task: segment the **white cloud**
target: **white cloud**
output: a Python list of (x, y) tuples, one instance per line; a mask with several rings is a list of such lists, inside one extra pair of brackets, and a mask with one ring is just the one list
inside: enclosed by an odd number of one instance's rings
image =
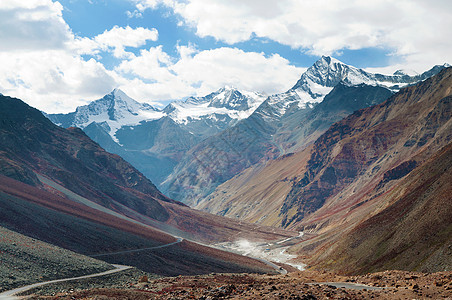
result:
[(147, 9), (153, 9), (157, 8), (159, 4), (163, 4), (169, 6), (170, 6), (173, 4), (173, 0), (130, 0), (135, 3), (138, 10), (138, 11), (142, 12), (146, 10)]
[(139, 47), (145, 45), (147, 40), (157, 41), (158, 37), (158, 31), (154, 28), (150, 29), (139, 27), (134, 29), (129, 26), (124, 28), (116, 26), (114, 26), (111, 30), (107, 30), (103, 33), (95, 37), (94, 40), (103, 50), (108, 50), (108, 48), (113, 48), (115, 57), (121, 58), (122, 57), (130, 57), (130, 53), (125, 52), (125, 47)]
[(133, 59), (123, 62), (115, 69), (118, 73), (128, 76), (138, 76), (133, 82), (124, 82), (124, 90), (137, 99), (177, 99), (191, 95), (205, 95), (225, 85), (231, 85), (244, 90), (265, 92), (269, 94), (285, 91), (294, 84), (305, 69), (292, 66), (289, 61), (276, 54), (267, 57), (262, 53), (248, 52), (235, 48), (220, 48), (209, 50), (199, 51), (191, 46), (178, 46), (180, 58), (175, 60), (162, 51), (162, 47), (156, 47), (141, 51), (141, 55)]
[(265, 92), (269, 94), (285, 91), (293, 86), (305, 69), (295, 67), (286, 59), (277, 54), (267, 57), (262, 53), (248, 52), (235, 48), (224, 48), (202, 51), (192, 56), (187, 56), (176, 63), (172, 68), (176, 74), (193, 85), (201, 83), (197, 91), (198, 95), (210, 92), (224, 85), (231, 85), (243, 90)]
[(434, 64), (452, 60), (452, 40), (448, 37), (452, 36), (452, 2), (448, 0), (434, 0), (430, 1), (418, 0), (371, 0), (367, 1), (357, 0), (344, 1), (340, 0), (276, 0), (232, 0), (228, 1), (218, 0), (130, 0), (136, 3), (137, 10), (143, 11), (148, 8), (155, 9), (160, 4), (169, 7), (184, 19), (186, 25), (192, 26), (200, 37), (210, 36), (230, 44), (249, 40), (253, 35), (271, 39), (279, 43), (302, 49), (317, 55), (332, 54), (342, 49), (359, 49), (371, 47), (381, 47), (393, 51), (399, 62), (409, 67), (422, 70), (430, 67)]
[(149, 81), (165, 81), (172, 80), (175, 75), (171, 73), (168, 67), (172, 65), (170, 56), (163, 52), (161, 45), (157, 47), (151, 48), (148, 50), (142, 50), (139, 56), (132, 59), (123, 61), (115, 70), (131, 74), (136, 75)]
[(0, 89), (3, 94), (18, 97), (34, 107), (50, 112), (68, 111), (85, 102), (81, 99), (89, 99), (94, 95), (99, 96), (114, 88), (116, 84), (112, 74), (106, 70), (103, 65), (93, 59), (86, 61), (61, 50), (24, 52), (16, 54), (0, 52), (0, 60), (2, 67), (0, 73)]
[(54, 3), (49, 0), (35, 0), (25, 1), (3, 0), (0, 3), (0, 51), (24, 51), (36, 49), (60, 49), (65, 47), (65, 43), (72, 39), (69, 28), (62, 18), (62, 6), (57, 2)]
[(134, 55), (125, 51), (125, 47), (139, 47), (143, 45), (149, 40), (154, 41), (158, 39), (157, 29), (135, 28), (128, 27), (122, 28), (116, 26), (92, 39), (75, 36), (63, 18), (62, 13), (63, 8), (60, 3), (49, 0), (29, 0), (25, 1), (1, 0), (0, 5), (0, 65), (0, 92), (6, 95), (14, 96), (22, 99), (31, 105), (47, 112), (60, 112), (73, 110), (76, 106), (84, 104), (88, 101), (102, 96), (117, 86), (123, 79), (114, 72), (106, 70), (104, 66), (93, 58), (86, 60), (82, 58), (80, 54), (100, 54), (104, 52), (111, 52), (118, 57), (134, 57)]
[[(0, 0), (0, 92), (22, 98), (32, 105), (48, 112), (67, 112), (88, 101), (101, 97), (115, 87), (120, 87), (137, 100), (148, 101), (178, 99), (192, 95), (205, 95), (225, 85), (231, 85), (243, 90), (260, 91), (270, 94), (288, 90), (296, 81), (305, 69), (292, 66), (288, 60), (277, 54), (269, 55), (262, 53), (244, 51), (233, 46), (201, 51), (194, 45), (177, 45), (178, 57), (173, 56), (164, 51), (162, 46), (148, 47), (137, 54), (128, 51), (128, 47), (141, 48), (150, 41), (157, 41), (159, 36), (157, 29), (149, 28), (114, 27), (93, 38), (74, 35), (62, 16), (63, 8), (60, 3), (49, 0)], [(249, 40), (253, 36), (267, 38), (286, 45), (316, 54), (330, 54), (345, 48), (358, 49), (369, 47), (383, 47), (394, 51), (394, 64), (398, 68), (409, 68), (421, 72), (437, 63), (452, 62), (451, 42), (452, 24), (452, 2), (437, 0), (426, 2), (419, 0), (379, 1), (297, 0), (227, 0), (129, 0), (135, 4), (135, 11), (129, 13), (129, 17), (139, 17), (148, 9), (156, 9), (163, 4), (180, 16), (181, 24), (192, 26), (200, 37), (211, 36), (232, 45), (237, 42)], [(113, 55), (118, 61), (113, 70), (108, 70), (98, 60), (103, 57)], [(83, 59), (82, 54), (93, 55), (89, 60)]]
[(126, 14), (128, 18), (141, 18), (143, 17), (141, 12), (137, 10), (132, 11), (134, 12), (128, 11), (126, 11)]
[[(7, 49), (3, 42), (0, 48), (0, 91), (4, 94), (19, 97), (31, 105), (47, 112), (68, 112), (89, 101), (100, 97), (117, 87), (121, 87), (134, 98), (144, 101), (179, 99), (192, 95), (205, 95), (225, 85), (233, 85), (240, 89), (273, 93), (284, 91), (291, 87), (299, 77), (303, 69), (292, 66), (289, 61), (276, 54), (267, 57), (264, 53), (246, 52), (236, 48), (223, 48), (201, 51), (194, 45), (177, 45), (178, 57), (173, 57), (164, 51), (162, 46), (148, 47), (137, 55), (127, 51), (127, 47), (142, 47), (149, 41), (155, 41), (159, 38), (157, 29), (122, 27), (116, 26), (93, 38), (75, 36), (62, 17), (63, 8), (59, 3), (48, 0), (31, 0), (25, 3), (2, 0), (0, 7), (0, 14), (8, 15), (10, 24), (14, 24), (15, 29), (11, 31), (0, 29), (2, 40), (10, 42)], [(107, 70), (103, 64), (95, 60), (111, 53), (121, 62), (112, 70)], [(82, 58), (82, 54), (90, 54), (94, 57), (88, 60)], [(146, 7), (153, 7), (151, 0)]]

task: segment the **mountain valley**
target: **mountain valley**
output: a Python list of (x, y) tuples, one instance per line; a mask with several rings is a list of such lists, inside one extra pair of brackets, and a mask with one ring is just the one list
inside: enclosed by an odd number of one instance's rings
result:
[[(400, 71), (390, 75), (373, 74), (324, 56), (305, 72), (288, 92), (269, 96), (226, 87), (204, 97), (190, 97), (183, 101), (176, 101), (161, 110), (132, 99), (119, 89), (68, 114), (44, 114), (18, 99), (0, 95), (0, 219), (2, 266), (1, 291), (36, 282), (105, 271), (118, 264), (134, 267), (122, 274), (87, 281), (90, 291), (86, 294), (142, 297), (144, 291), (158, 298), (185, 297), (181, 285), (194, 296), (235, 297), (291, 296), (276, 290), (288, 289), (288, 284), (303, 286), (304, 296), (360, 299), (363, 295), (391, 299), (388, 290), (370, 289), (383, 283), (387, 270), (396, 270), (384, 284), (402, 298), (419, 294), (449, 296), (452, 261), (451, 219), (452, 105), (452, 67), (437, 66), (419, 75), (410, 76)], [(340, 289), (333, 293), (331, 283), (352, 280), (366, 284), (364, 294)], [(39, 261), (36, 265), (14, 259), (15, 255)], [(369, 280), (369, 271), (379, 275), (380, 281)], [(412, 287), (425, 279), (427, 283), (419, 289)], [(4, 276), (9, 268), (16, 270), (11, 276)], [(276, 288), (264, 288), (266, 281)], [(109, 289), (94, 291), (105, 284)], [(149, 281), (143, 277), (162, 277)], [(429, 280), (442, 283), (434, 286)], [(309, 285), (323, 282), (328, 285)]]

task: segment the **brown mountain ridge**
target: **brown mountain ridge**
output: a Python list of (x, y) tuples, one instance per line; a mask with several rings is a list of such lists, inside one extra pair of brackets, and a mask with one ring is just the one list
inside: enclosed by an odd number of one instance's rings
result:
[[(452, 69), (448, 68), (433, 77), (411, 87), (405, 88), (381, 104), (359, 110), (333, 125), (310, 147), (301, 152), (278, 159), (262, 167), (256, 167), (246, 170), (218, 188), (209, 199), (202, 204), (201, 209), (231, 217), (241, 216), (250, 221), (281, 226), (318, 235), (295, 247), (291, 251), (315, 257), (309, 261), (313, 264), (326, 265), (331, 269), (339, 268), (351, 272), (369, 270), (371, 265), (376, 266), (371, 270), (380, 270), (386, 266), (392, 266), (387, 262), (398, 255), (380, 257), (381, 261), (356, 264), (345, 258), (352, 245), (349, 239), (341, 244), (342, 252), (337, 252), (335, 244), (349, 232), (353, 230), (353, 237), (366, 240), (366, 234), (360, 234), (357, 226), (399, 201), (404, 194), (413, 191), (414, 185), (409, 186), (409, 190), (400, 189), (401, 182), (410, 178), (433, 157), (442, 151), (452, 140), (451, 102), (452, 98)], [(439, 256), (437, 264), (424, 265), (420, 262), (426, 258), (421, 255), (411, 264), (398, 263), (397, 268), (413, 269), (442, 270), (441, 264), (451, 267), (444, 254)], [(446, 212), (452, 204), (449, 182), (438, 194)], [(247, 206), (257, 202), (269, 204), (278, 202), (273, 212), (261, 207), (257, 208), (258, 212), (246, 210)], [(426, 174), (419, 188), (436, 189)], [(449, 242), (448, 237), (442, 234), (440, 239), (435, 241), (439, 249)], [(412, 228), (430, 222), (413, 220)], [(398, 223), (402, 233), (407, 229), (408, 223)], [(447, 176), (448, 169), (437, 169), (441, 176)], [(447, 228), (452, 218), (441, 217)], [(410, 236), (410, 243), (416, 244), (418, 236)], [(435, 213), (427, 210), (427, 216), (435, 219)], [(360, 254), (364, 257), (371, 258), (371, 251)], [(389, 236), (387, 243), (396, 243)], [(409, 209), (404, 213), (416, 215)], [(433, 242), (428, 234), (424, 239)], [(336, 258), (328, 263), (330, 255)]]

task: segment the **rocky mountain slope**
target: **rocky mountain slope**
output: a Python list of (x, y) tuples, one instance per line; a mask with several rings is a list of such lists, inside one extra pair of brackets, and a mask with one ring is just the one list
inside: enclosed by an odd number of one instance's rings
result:
[(400, 87), (425, 79), (441, 70), (445, 66), (436, 66), (423, 74), (411, 77), (407, 75), (390, 75), (372, 74), (345, 64), (330, 57), (323, 57), (306, 71), (294, 87), (285, 93), (271, 96), (258, 107), (251, 116), (228, 129), (199, 143), (187, 153), (160, 187), (164, 193), (173, 198), (193, 206), (214, 191), (217, 186), (233, 177), (254, 164), (278, 157), (283, 154), (301, 150), (318, 137), (332, 124), (356, 110), (382, 102)]
[(280, 210), (284, 203), (285, 198), (291, 189), (294, 178), (301, 175), (305, 170), (307, 162), (309, 159), (309, 150), (313, 147), (308, 147), (306, 151), (286, 155), (266, 163), (259, 163), (246, 169), (239, 174), (222, 184), (210, 195), (199, 202), (195, 208), (204, 211), (245, 221), (277, 227), (281, 226)]
[[(452, 161), (452, 143), (445, 147), (419, 167), (412, 171), (389, 192), (378, 197), (377, 201), (389, 204), (386, 208), (357, 226), (325, 256), (319, 254), (315, 259), (319, 267), (326, 268), (332, 268), (350, 273), (355, 272), (363, 273), (386, 269), (404, 269), (417, 270), (425, 272), (452, 270), (452, 207), (451, 203)], [(389, 173), (383, 178), (383, 182), (388, 181), (403, 174), (403, 169), (399, 168)]]
[(63, 278), (87, 275), (95, 273), (99, 273), (114, 268), (107, 263), (72, 252), (17, 233), (0, 226), (0, 251), (1, 255), (0, 274), (0, 292), (22, 286), (45, 280), (51, 280)]
[[(449, 154), (448, 145), (452, 139), (452, 68), (448, 68), (436, 75), (414, 86), (403, 89), (383, 103), (360, 110), (334, 124), (309, 147), (299, 153), (288, 155), (259, 168), (249, 169), (225, 184), (210, 202), (221, 214), (267, 224), (278, 225), (317, 234), (291, 250), (299, 253), (319, 255), (310, 262), (333, 268), (357, 272), (381, 270), (385, 268), (397, 268), (438, 271), (451, 264), (447, 260), (450, 242), (450, 192), (448, 160)], [(278, 204), (271, 209), (261, 208), (274, 202)], [(347, 237), (337, 248), (333, 245), (345, 236)], [(224, 198), (228, 205), (220, 205)], [(228, 189), (229, 196), (224, 193)]]
[[(338, 196), (336, 206), (343, 205), (345, 201), (357, 201), (358, 191), (366, 193), (379, 187), (380, 192), (385, 191), (398, 177), (389, 177), (386, 182), (382, 182), (382, 176), (391, 169), (399, 167), (405, 171), (399, 177), (405, 175), (421, 162), (449, 143), (451, 139), (451, 77), (452, 69), (449, 68), (437, 75), (414, 86), (402, 90), (382, 104), (358, 111), (341, 121), (336, 123), (314, 143), (307, 169), (302, 178), (295, 181), (281, 211), (286, 217), (281, 224), (285, 227), (302, 220), (305, 215), (312, 213), (324, 205), (329, 197)], [(296, 207), (297, 211), (288, 212), (292, 207)]]
[[(54, 191), (53, 193), (33, 187), (0, 175), (0, 225), (19, 233), (79, 253), (89, 256), (101, 255), (96, 257), (108, 263), (130, 265), (151, 273), (163, 275), (200, 274), (215, 272), (272, 272), (272, 268), (248, 258), (200, 246), (192, 242), (184, 241), (178, 243), (176, 238), (152, 227), (123, 216), (75, 202)], [(11, 258), (10, 264), (25, 262), (31, 263), (30, 257), (20, 257)], [(41, 253), (37, 252), (34, 259), (40, 259), (45, 260), (48, 253)], [(27, 269), (22, 269), (17, 272), (22, 277), (27, 277)], [(13, 242), (8, 242), (10, 248), (14, 246)], [(171, 245), (162, 248), (166, 243)]]
[[(298, 153), (287, 159), (287, 164), (280, 164), (273, 162), (261, 161), (218, 187), (213, 193), (200, 201), (194, 208), (217, 214), (230, 216), (255, 222), (263, 216), (259, 210), (268, 210), (266, 221), (259, 220), (268, 225), (277, 225), (269, 220), (278, 220), (268, 215), (277, 214), (277, 207), (285, 197), (277, 197), (278, 194), (283, 195), (278, 189), (290, 189), (291, 183), (286, 177), (295, 169), (294, 173), (298, 174), (304, 168), (298, 159), (302, 160)], [(392, 93), (384, 88), (364, 85), (348, 86), (340, 83), (327, 95), (325, 99), (302, 117), (303, 122), (292, 122), (292, 126), (288, 126), (272, 137), (274, 141), (279, 143), (284, 152), (295, 152), (307, 146), (317, 139), (332, 123), (341, 119), (358, 109), (376, 104), (388, 98)], [(239, 199), (247, 209), (245, 210), (232, 204)], [(261, 191), (247, 189), (247, 185), (263, 187)], [(268, 165), (269, 172), (259, 172)], [(289, 120), (295, 119), (299, 115), (295, 113)], [(247, 179), (257, 172), (263, 175), (258, 175), (249, 179)], [(272, 199), (268, 205), (263, 203), (268, 199)], [(270, 198), (267, 194), (273, 194), (276, 198)], [(264, 188), (263, 182), (270, 182)], [(256, 215), (257, 219), (251, 216)], [(242, 189), (245, 194), (241, 193)], [(308, 157), (303, 154), (301, 156)]]

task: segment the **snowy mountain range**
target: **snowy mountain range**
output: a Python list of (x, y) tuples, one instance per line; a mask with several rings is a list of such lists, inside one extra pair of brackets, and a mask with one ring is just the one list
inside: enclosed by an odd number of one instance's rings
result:
[(204, 97), (191, 97), (183, 101), (177, 101), (170, 104), (161, 111), (146, 103), (140, 103), (126, 95), (122, 90), (116, 89), (102, 98), (80, 107), (68, 114), (51, 114), (45, 115), (54, 123), (65, 128), (72, 127), (79, 127), (90, 137), (108, 151), (119, 155), (126, 159), (157, 184), (169, 175), (175, 166), (187, 151), (203, 139), (218, 133), (246, 118), (265, 100), (266, 96), (256, 93), (242, 92), (232, 87), (225, 87)]
[[(232, 87), (225, 87), (203, 97), (190, 97), (183, 101), (172, 102), (162, 110), (157, 109), (146, 103), (140, 103), (126, 95), (123, 91), (116, 89), (102, 98), (87, 105), (78, 107), (74, 112), (67, 114), (51, 114), (46, 116), (61, 127), (78, 127), (84, 129), (85, 133), (107, 150), (122, 156), (154, 182), (166, 191), (171, 191), (174, 184), (179, 185), (184, 179), (183, 173), (190, 177), (197, 167), (192, 165), (199, 151), (205, 152), (205, 145), (211, 145), (219, 157), (225, 153), (236, 151), (240, 156), (229, 161), (244, 160), (239, 164), (231, 163), (232, 170), (219, 170), (219, 178), (224, 181), (251, 164), (260, 160), (263, 154), (267, 159), (279, 156), (296, 147), (303, 147), (295, 140), (301, 135), (292, 133), (304, 119), (339, 83), (344, 86), (353, 86), (364, 85), (381, 87), (392, 93), (403, 87), (425, 79), (437, 73), (447, 65), (434, 67), (430, 70), (421, 74), (408, 75), (407, 72), (398, 71), (391, 75), (374, 74), (345, 64), (331, 57), (323, 56), (301, 76), (297, 83), (288, 91), (268, 97), (260, 93), (240, 91)], [(331, 121), (349, 111), (343, 109), (341, 113), (329, 118), (321, 127), (326, 128)], [(366, 105), (372, 104), (375, 99), (374, 95), (370, 95)], [(250, 140), (256, 145), (240, 150), (244, 145), (248, 145)], [(190, 178), (191, 186), (197, 186), (196, 178)], [(172, 196), (179, 200), (186, 196), (182, 194)], [(177, 190), (188, 190), (183, 186), (178, 186)], [(189, 173), (186, 167), (187, 163), (191, 165)], [(340, 101), (330, 100), (340, 106)], [(215, 159), (208, 162), (216, 165)], [(229, 176), (223, 176), (221, 172), (226, 172)], [(324, 119), (317, 119), (316, 124), (320, 122)], [(207, 185), (206, 190), (213, 191)], [(356, 109), (363, 107), (356, 104)]]
[(166, 195), (190, 205), (195, 205), (204, 199), (220, 185), (255, 164), (264, 164), (269, 160), (304, 148), (327, 130), (330, 125), (352, 113), (353, 111), (383, 102), (402, 87), (421, 81), (437, 73), (447, 65), (434, 67), (423, 74), (411, 76), (400, 71), (392, 75), (374, 74), (345, 64), (333, 58), (324, 56), (300, 76), (297, 83), (286, 92), (270, 96), (247, 118), (227, 129), (202, 141), (189, 151), (175, 167), (173, 172), (161, 183), (160, 188)]
[(325, 55), (306, 71), (292, 88), (285, 92), (268, 97), (264, 94), (253, 92), (240, 91), (234, 87), (226, 86), (204, 97), (190, 97), (183, 101), (176, 101), (171, 103), (162, 110), (157, 109), (146, 103), (141, 103), (131, 98), (118, 88), (102, 98), (84, 106), (77, 107), (76, 111), (68, 114), (56, 114), (46, 115), (55, 123), (63, 127), (78, 127), (83, 129), (94, 122), (104, 127), (114, 141), (118, 143), (116, 133), (120, 127), (137, 125), (141, 122), (159, 119), (166, 116), (194, 135), (205, 138), (221, 131), (248, 117), (265, 101), (267, 106), (271, 106), (276, 115), (282, 116), (287, 112), (312, 107), (323, 100), (326, 95), (340, 82), (347, 85), (354, 85), (363, 84), (384, 87), (396, 92), (402, 87), (424, 80), (430, 77), (449, 65), (437, 66), (421, 74), (410, 75), (400, 69), (391, 75), (374, 74), (345, 64), (334, 58)]
[(394, 92), (398, 91), (399, 89), (426, 79), (436, 74), (442, 69), (450, 66), (449, 64), (437, 65), (431, 69), (421, 74), (416, 74), (412, 71), (397, 70), (393, 75), (386, 75), (368, 72), (362, 69), (347, 65), (336, 59), (328, 56), (323, 56), (303, 73), (297, 83), (290, 89), (284, 93), (273, 95), (267, 100), (269, 105), (277, 109), (279, 116), (283, 115), (291, 108), (301, 108), (312, 107), (316, 104), (322, 102), (324, 98), (337, 84), (341, 83), (351, 86), (362, 84), (384, 87)]
[(164, 117), (168, 117), (195, 135), (205, 137), (216, 133), (234, 124), (239, 120), (246, 118), (266, 99), (265, 95), (249, 92), (242, 92), (232, 87), (225, 87), (204, 97), (190, 97), (183, 101), (176, 101), (170, 104), (161, 111), (146, 103), (141, 103), (131, 98), (120, 89), (116, 89), (102, 98), (94, 101), (87, 105), (77, 107), (76, 111), (68, 114), (52, 114), (46, 115), (56, 124), (63, 127), (78, 127), (83, 129), (93, 123), (100, 124), (116, 143), (120, 143), (115, 134), (121, 127), (138, 125), (142, 122), (160, 119)]
[(184, 101), (176, 101), (168, 105), (163, 111), (169, 117), (192, 133), (203, 138), (213, 135), (233, 125), (238, 121), (246, 118), (254, 112), (254, 111), (268, 96), (259, 93), (240, 91), (234, 87), (226, 86), (204, 97), (190, 97)]

